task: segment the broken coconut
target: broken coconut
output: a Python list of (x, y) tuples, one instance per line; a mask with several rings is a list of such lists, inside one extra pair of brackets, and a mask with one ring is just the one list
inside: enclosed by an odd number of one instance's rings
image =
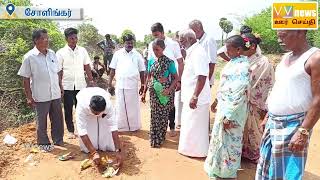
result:
[(89, 159), (86, 159), (82, 161), (81, 164), (81, 170), (84, 170), (91, 166), (92, 166), (93, 162)]

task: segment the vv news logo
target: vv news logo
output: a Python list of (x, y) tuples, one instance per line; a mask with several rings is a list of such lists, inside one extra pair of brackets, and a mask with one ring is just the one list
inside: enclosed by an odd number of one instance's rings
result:
[(279, 3), (281, 2), (277, 2), (272, 4), (272, 29), (302, 29), (300, 30), (305, 29), (303, 30), (310, 29), (318, 29), (318, 21), (319, 17), (318, 13), (318, 2), (297, 2), (291, 3), (287, 2)]

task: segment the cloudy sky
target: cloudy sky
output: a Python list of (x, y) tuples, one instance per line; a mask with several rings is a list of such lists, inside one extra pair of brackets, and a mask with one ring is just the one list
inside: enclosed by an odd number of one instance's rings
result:
[[(188, 23), (194, 19), (198, 19), (202, 21), (205, 29), (208, 33), (213, 35), (217, 39), (221, 39), (221, 30), (218, 24), (220, 17), (226, 17), (234, 23), (235, 27), (234, 29), (239, 29), (239, 22), (237, 19), (249, 16), (262, 10), (272, 5), (273, 0), (222, 0), (218, 1), (214, 0), (193, 0), (189, 1), (183, 0), (161, 0), (157, 1), (145, 0), (109, 0), (105, 1), (99, 0), (46, 0), (32, 0), (33, 5), (40, 5), (44, 7), (71, 8), (84, 8), (84, 15), (88, 17), (92, 18), (92, 24), (96, 26), (101, 34), (111, 33), (112, 34), (120, 35), (124, 29), (131, 29), (136, 35), (137, 39), (142, 40), (145, 34), (149, 34), (151, 25), (156, 22), (160, 22), (164, 25), (165, 31), (171, 30), (173, 32), (187, 28)], [(79, 21), (65, 21), (59, 23), (64, 27), (73, 26), (78, 23), (82, 23)]]

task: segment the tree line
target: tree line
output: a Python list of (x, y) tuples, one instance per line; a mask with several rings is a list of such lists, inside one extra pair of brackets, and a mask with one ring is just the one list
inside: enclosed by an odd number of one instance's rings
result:
[[(31, 40), (31, 36), (33, 29), (40, 28), (47, 28), (50, 39), (50, 48), (55, 51), (61, 48), (65, 45), (65, 41), (63, 33), (59, 30), (59, 24), (50, 20), (1, 20), (0, 23), (0, 105), (0, 132), (7, 127), (12, 126), (18, 126), (34, 119), (35, 113), (26, 104), (21, 78), (17, 76), (17, 72), (21, 64), (23, 56), (28, 51), (33, 48), (33, 44)], [(281, 51), (277, 41), (276, 31), (272, 30), (270, 21), (271, 15), (271, 8), (268, 8), (253, 16), (246, 18), (243, 23), (252, 27), (254, 32), (260, 34), (263, 41), (261, 45), (262, 50), (266, 53), (280, 53)], [(104, 39), (104, 35), (99, 34), (98, 29), (90, 23), (86, 22), (75, 27), (79, 30), (79, 44), (87, 49), (91, 57), (98, 55), (102, 55), (103, 52), (97, 47), (97, 43)], [(308, 38), (311, 45), (320, 47), (320, 33), (318, 29), (317, 31), (310, 31), (308, 34)], [(219, 24), (223, 31), (223, 33), (229, 34), (234, 29), (232, 23), (225, 18), (221, 18)], [(141, 52), (145, 47), (149, 43), (153, 40), (152, 34), (146, 34), (143, 41), (136, 41), (136, 47)], [(118, 44), (122, 44), (122, 36), (127, 33), (135, 34), (129, 29), (125, 29), (119, 38), (115, 34), (111, 34), (111, 38)], [(18, 6), (30, 6), (31, 4), (30, 0), (12, 0), (11, 2)], [(173, 38), (176, 33), (169, 30), (166, 35)], [(5, 1), (1, 0), (0, 5), (6, 5)]]

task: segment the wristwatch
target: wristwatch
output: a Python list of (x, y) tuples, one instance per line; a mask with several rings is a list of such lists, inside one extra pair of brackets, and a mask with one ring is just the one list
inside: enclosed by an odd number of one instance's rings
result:
[(194, 95), (193, 94), (192, 99), (197, 100), (198, 98), (198, 97)]
[(299, 127), (298, 130), (301, 134), (308, 136), (310, 135), (310, 130), (307, 129), (302, 127)]

